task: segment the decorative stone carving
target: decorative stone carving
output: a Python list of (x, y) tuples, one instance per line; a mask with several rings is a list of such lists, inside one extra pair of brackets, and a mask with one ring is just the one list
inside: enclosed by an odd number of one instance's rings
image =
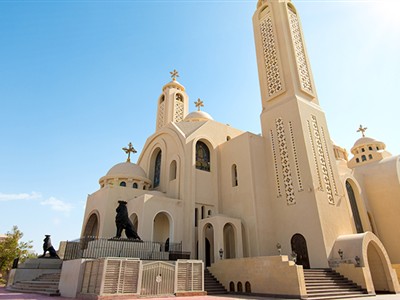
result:
[(272, 18), (269, 11), (267, 12), (267, 16), (261, 21), (260, 26), (262, 41), (266, 74), (267, 84), (267, 94), (269, 99), (279, 94), (284, 91), (284, 86), (282, 78), (279, 61), (279, 57), (276, 38), (273, 28), (273, 23)]
[(281, 191), (280, 181), (278, 169), (277, 159), (275, 141), (272, 129), (271, 131), (270, 129), (270, 134), (272, 151), (273, 157), (275, 174), (276, 180), (277, 196), (280, 197), (282, 196)]
[(286, 140), (284, 124), (282, 118), (278, 118), (275, 123), (277, 132), (279, 149), (281, 161), (282, 169), (283, 180), (285, 189), (286, 199), (288, 205), (296, 204), (291, 169), (288, 150)]
[(314, 96), (314, 93), (311, 78), (306, 55), (299, 22), (297, 14), (289, 8), (288, 10), (290, 27), (295, 53), (299, 77), (302, 90)]

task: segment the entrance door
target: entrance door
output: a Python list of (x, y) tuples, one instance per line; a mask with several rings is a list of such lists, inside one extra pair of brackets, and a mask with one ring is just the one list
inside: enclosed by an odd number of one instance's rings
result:
[(291, 244), (292, 252), (293, 252), (297, 255), (296, 260), (296, 264), (298, 265), (302, 265), (304, 269), (309, 269), (310, 267), (307, 246), (305, 238), (300, 234), (296, 233), (291, 239)]
[(206, 267), (212, 266), (211, 265), (211, 246), (209, 241), (206, 237), (205, 241), (205, 245), (206, 259)]

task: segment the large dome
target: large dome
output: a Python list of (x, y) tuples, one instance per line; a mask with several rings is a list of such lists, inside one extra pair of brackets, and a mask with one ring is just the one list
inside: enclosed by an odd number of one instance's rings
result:
[(122, 176), (131, 177), (138, 177), (147, 178), (147, 176), (145, 172), (141, 167), (136, 164), (128, 162), (124, 162), (118, 164), (114, 166), (107, 172), (106, 176), (110, 176), (114, 177), (118, 176), (118, 177)]
[(188, 122), (195, 121), (202, 121), (213, 120), (213, 118), (207, 113), (203, 111), (195, 111), (190, 113), (185, 117), (184, 121)]

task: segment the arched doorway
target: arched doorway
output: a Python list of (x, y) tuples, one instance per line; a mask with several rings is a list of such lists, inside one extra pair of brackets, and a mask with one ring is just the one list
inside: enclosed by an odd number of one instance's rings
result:
[(92, 213), (88, 219), (85, 228), (83, 232), (83, 237), (97, 237), (99, 232), (99, 219), (97, 214), (96, 213)]
[(298, 265), (302, 265), (304, 269), (309, 269), (310, 267), (307, 246), (306, 241), (303, 235), (297, 233), (291, 237), (291, 246), (292, 250), (296, 255), (296, 264)]
[(134, 229), (135, 229), (137, 233), (138, 231), (138, 217), (136, 213), (132, 213), (134, 214), (131, 214), (130, 219), (133, 225), (134, 225)]
[(206, 266), (211, 266), (211, 264), (215, 261), (214, 254), (214, 230), (213, 226), (209, 223), (204, 227), (204, 233), (205, 245), (204, 243), (205, 249), (205, 256)]
[(223, 230), (224, 240), (224, 254), (225, 258), (229, 259), (230, 258), (234, 258), (236, 257), (235, 244), (235, 233), (232, 224), (229, 223), (225, 225)]
[(375, 242), (370, 242), (367, 247), (367, 257), (371, 275), (374, 287), (376, 293), (389, 293), (390, 289), (388, 283), (388, 279), (386, 275), (385, 268), (385, 260), (381, 258), (380, 252), (374, 243)]
[(212, 266), (211, 265), (211, 246), (209, 241), (206, 237), (205, 240), (205, 245), (206, 261), (206, 267)]
[(153, 234), (153, 241), (163, 243), (167, 242), (165, 241), (170, 238), (170, 221), (169, 217), (166, 213), (162, 212), (156, 215), (154, 219)]
[(349, 180), (346, 180), (346, 188), (350, 204), (353, 215), (353, 217), (357, 233), (362, 233), (364, 232), (357, 204), (356, 197), (354, 190)]

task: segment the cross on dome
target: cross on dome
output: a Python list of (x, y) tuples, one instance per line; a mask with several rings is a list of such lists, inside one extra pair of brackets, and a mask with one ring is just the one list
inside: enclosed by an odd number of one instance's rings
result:
[(203, 101), (199, 98), (198, 99), (195, 103), (194, 101), (194, 103), (198, 110), (199, 112), (200, 110), (201, 109), (199, 108), (204, 107)]
[(362, 127), (364, 126), (360, 125), (357, 131), (357, 132), (361, 132), (363, 138), (364, 136), (365, 138), (365, 131), (369, 128), (365, 127)]
[(128, 154), (128, 157), (126, 162), (130, 162), (130, 154), (133, 153), (137, 153), (137, 152), (133, 147), (131, 142), (130, 143), (129, 141), (128, 148), (125, 147), (121, 149), (127, 154)]
[(172, 80), (175, 81), (176, 81), (176, 77), (179, 77), (179, 72), (175, 69), (171, 72), (170, 72)]

